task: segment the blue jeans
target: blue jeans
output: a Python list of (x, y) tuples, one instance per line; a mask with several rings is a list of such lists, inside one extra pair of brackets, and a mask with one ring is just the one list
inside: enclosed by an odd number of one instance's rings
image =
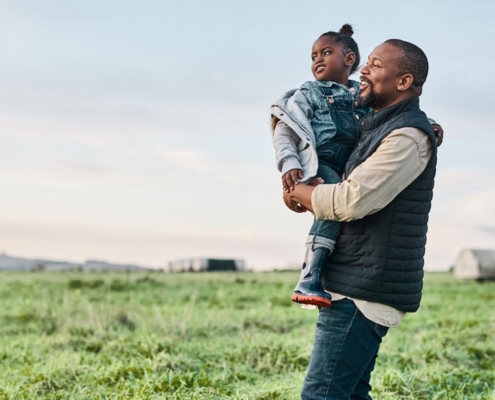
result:
[[(340, 222), (328, 220), (319, 221), (315, 219), (310, 229), (309, 235), (314, 235), (313, 241), (318, 244), (318, 239), (315, 237), (321, 237), (325, 239), (329, 239), (335, 241), (339, 235), (341, 226)], [(332, 184), (341, 182), (341, 177), (327, 164), (321, 160), (319, 160), (319, 165), (318, 169), (317, 176), (322, 178), (326, 184)]]
[(356, 400), (361, 399), (370, 400), (369, 392), (371, 388), (369, 383), (382, 338), (386, 335), (388, 328), (370, 321), (359, 311), (352, 300), (344, 299), (332, 303), (330, 308), (320, 308), (311, 358), (301, 393), (301, 400)]

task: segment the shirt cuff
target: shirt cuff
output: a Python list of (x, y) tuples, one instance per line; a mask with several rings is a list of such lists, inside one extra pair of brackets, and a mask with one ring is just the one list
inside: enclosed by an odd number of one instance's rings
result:
[(336, 220), (334, 211), (333, 202), (334, 185), (330, 184), (323, 184), (315, 187), (311, 195), (311, 203), (316, 220)]

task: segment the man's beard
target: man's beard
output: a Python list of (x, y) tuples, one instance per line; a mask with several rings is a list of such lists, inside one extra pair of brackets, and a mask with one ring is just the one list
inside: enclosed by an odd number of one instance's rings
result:
[(387, 100), (383, 94), (378, 93), (374, 91), (374, 83), (369, 80), (364, 80), (369, 85), (367, 90), (367, 94), (361, 93), (358, 97), (358, 102), (360, 105), (367, 106), (373, 109), (378, 109), (387, 103)]

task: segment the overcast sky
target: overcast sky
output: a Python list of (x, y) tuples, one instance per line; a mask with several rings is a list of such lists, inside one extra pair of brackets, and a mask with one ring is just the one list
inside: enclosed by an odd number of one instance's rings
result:
[(353, 2), (284, 0), (264, 1), (74, 0), (0, 1), (0, 250), (10, 255), (83, 261), (89, 257), (163, 267), (169, 260), (186, 257), (243, 257), (253, 269), (301, 263), (311, 216), (292, 213), (283, 206), (279, 173), (276, 169), (269, 129), (269, 105), (284, 91), (310, 80), (310, 48), (320, 33), (339, 29), (344, 22), (353, 24), (363, 61), (375, 46), (390, 38), (400, 38), (420, 45), (430, 60), (430, 72), (421, 101), (422, 109), (444, 126), (445, 142), (439, 150), (439, 163), (428, 237), (426, 269), (448, 269), (462, 247), (495, 248), (495, 142), (492, 100), (495, 84), (490, 76), (494, 65), (495, 1), (457, 1), (373, 2), (357, 0)]

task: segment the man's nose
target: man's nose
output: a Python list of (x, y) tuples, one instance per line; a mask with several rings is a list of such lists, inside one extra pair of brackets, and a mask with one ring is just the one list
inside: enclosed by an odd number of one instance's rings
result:
[(370, 73), (368, 72), (370, 72), (367, 64), (365, 64), (360, 70), (361, 74), (366, 75)]

